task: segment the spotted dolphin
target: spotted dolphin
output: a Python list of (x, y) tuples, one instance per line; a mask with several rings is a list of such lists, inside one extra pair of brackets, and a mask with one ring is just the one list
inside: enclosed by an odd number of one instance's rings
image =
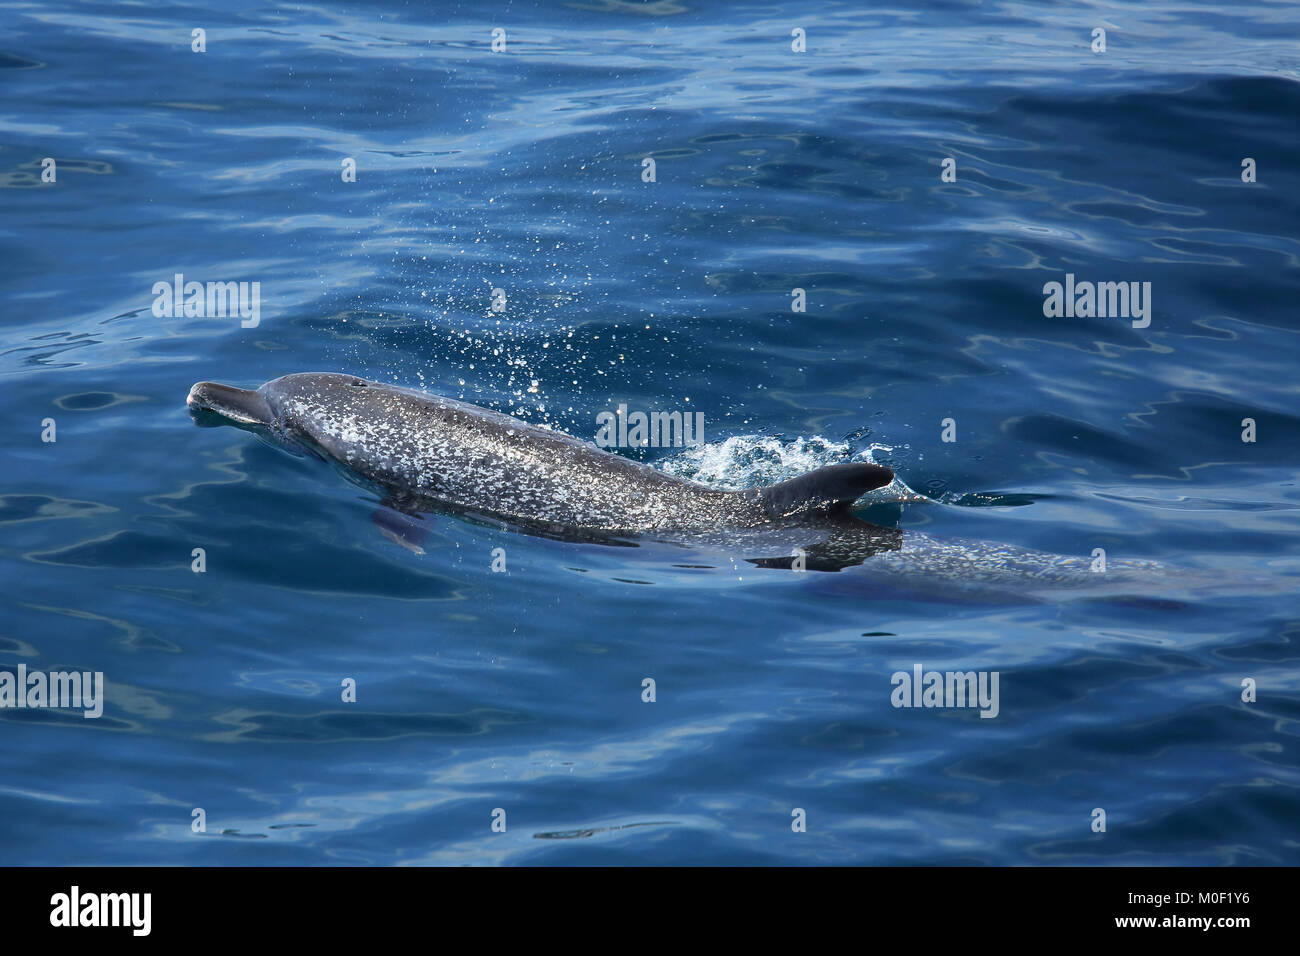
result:
[(733, 556), (758, 567), (835, 571), (866, 563), (891, 592), (919, 581), (946, 594), (969, 587), (1025, 594), (1067, 587), (1097, 592), (1127, 589), (1134, 581), (1149, 584), (1162, 567), (1150, 561), (1111, 561), (1106, 575), (1091, 573), (1090, 559), (1028, 550), (991, 542), (943, 539), (864, 521), (851, 507), (866, 493), (889, 485), (895, 477), (889, 468), (866, 461), (829, 465), (767, 487), (727, 491), (684, 480), (563, 433), (453, 399), (338, 373), (297, 373), (275, 379), (253, 390), (204, 381), (193, 385), (186, 401), (197, 425), (231, 425), (254, 432), (271, 443), (333, 463), (348, 479), (380, 497), (381, 506), (373, 518), (386, 535), (411, 549), (428, 528), (413, 527), (405, 520), (445, 511), (551, 538), (625, 546), (655, 542)]
[(274, 443), (333, 462), (353, 481), (378, 493), (386, 506), (404, 513), (451, 511), (509, 523), (545, 535), (591, 540), (638, 536), (729, 538), (749, 532), (799, 528), (809, 523), (863, 525), (849, 515), (849, 506), (869, 491), (888, 485), (895, 477), (889, 467), (863, 462), (827, 465), (790, 480), (759, 488), (728, 492), (679, 478), (562, 433), (453, 399), (337, 373), (297, 373), (275, 379), (254, 390), (203, 381), (192, 386), (186, 402), (199, 424), (230, 424), (256, 432)]

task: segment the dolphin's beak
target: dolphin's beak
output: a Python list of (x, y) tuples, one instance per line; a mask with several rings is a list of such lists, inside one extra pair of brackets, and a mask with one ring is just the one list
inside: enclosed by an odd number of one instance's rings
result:
[(267, 426), (273, 421), (273, 413), (260, 392), (209, 382), (199, 382), (192, 386), (186, 401), (197, 424), (206, 425), (234, 424), (239, 425)]

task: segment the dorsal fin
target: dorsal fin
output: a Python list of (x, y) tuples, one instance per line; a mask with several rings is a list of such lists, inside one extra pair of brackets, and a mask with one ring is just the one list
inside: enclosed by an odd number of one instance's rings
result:
[(894, 479), (894, 473), (887, 467), (869, 463), (846, 463), (821, 467), (799, 477), (757, 489), (758, 498), (767, 516), (773, 518), (788, 516), (808, 509), (827, 509), (837, 504), (850, 504), (868, 491), (888, 485)]

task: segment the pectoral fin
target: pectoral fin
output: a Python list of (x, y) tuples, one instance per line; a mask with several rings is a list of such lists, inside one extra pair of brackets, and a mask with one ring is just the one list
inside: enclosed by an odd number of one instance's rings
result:
[(386, 498), (378, 509), (372, 512), (371, 520), (385, 537), (396, 544), (416, 554), (425, 554), (424, 544), (427, 540), (434, 520), (429, 516), (415, 513), (402, 507), (401, 501)]

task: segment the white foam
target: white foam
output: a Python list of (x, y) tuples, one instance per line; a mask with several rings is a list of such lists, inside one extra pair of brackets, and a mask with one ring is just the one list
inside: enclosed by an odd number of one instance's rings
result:
[[(674, 476), (696, 481), (711, 487), (733, 490), (762, 486), (790, 479), (826, 465), (855, 461), (877, 462), (875, 454), (893, 451), (891, 446), (873, 444), (855, 454), (849, 442), (838, 442), (818, 436), (797, 438), (788, 440), (772, 436), (742, 435), (687, 448), (654, 464), (662, 470)], [(926, 500), (895, 476), (894, 482), (867, 495), (871, 500), (897, 502)]]

